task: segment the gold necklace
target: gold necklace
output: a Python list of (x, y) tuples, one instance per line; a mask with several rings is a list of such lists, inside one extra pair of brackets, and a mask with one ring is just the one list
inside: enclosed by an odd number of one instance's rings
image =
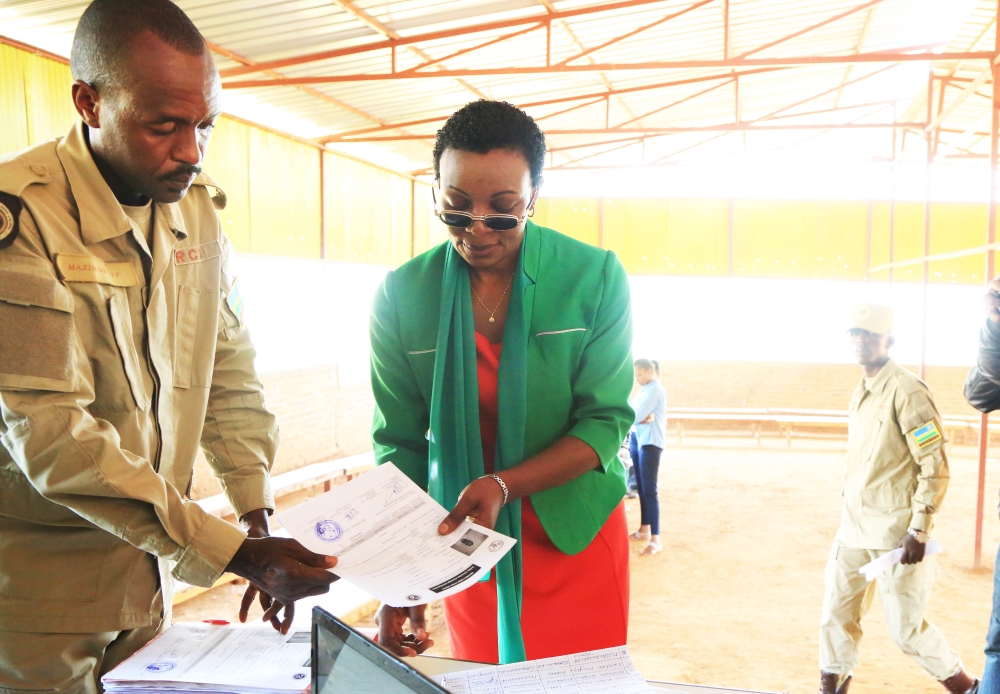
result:
[[(473, 288), (472, 289), (473, 294), (482, 307), (489, 313), (489, 322), (494, 323), (495, 321), (494, 316), (499, 307), (511, 286), (516, 272), (511, 277), (507, 285), (496, 306), (492, 311), (486, 306)], [(471, 287), (471, 281), (470, 283), (470, 289)]]

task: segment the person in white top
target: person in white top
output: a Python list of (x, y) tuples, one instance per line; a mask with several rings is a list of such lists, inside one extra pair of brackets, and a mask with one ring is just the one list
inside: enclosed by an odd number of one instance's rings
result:
[(659, 380), (658, 362), (646, 359), (639, 359), (634, 362), (634, 373), (636, 381), (640, 387), (630, 402), (636, 415), (629, 439), (630, 451), (636, 473), (641, 512), (641, 528), (629, 536), (631, 540), (648, 541), (648, 545), (641, 551), (641, 555), (653, 555), (661, 551), (658, 495), (657, 491), (659, 464), (665, 440), (666, 418), (666, 394)]

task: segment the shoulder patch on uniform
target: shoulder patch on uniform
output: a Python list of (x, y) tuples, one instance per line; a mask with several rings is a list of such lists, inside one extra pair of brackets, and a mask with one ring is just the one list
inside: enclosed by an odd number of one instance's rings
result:
[(22, 208), (22, 204), (19, 198), (8, 193), (0, 192), (0, 250), (7, 248), (13, 244), (18, 235), (19, 229), (19, 219)]
[(924, 448), (942, 439), (943, 437), (934, 420), (930, 420), (919, 427), (911, 431), (910, 434), (919, 448)]
[(243, 315), (244, 303), (239, 280), (237, 277), (233, 282), (229, 292), (226, 298), (227, 305), (241, 327), (243, 324)]

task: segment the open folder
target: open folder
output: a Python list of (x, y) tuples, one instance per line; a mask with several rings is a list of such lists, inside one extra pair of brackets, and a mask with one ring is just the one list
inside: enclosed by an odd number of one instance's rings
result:
[(180, 623), (170, 627), (130, 658), (101, 678), (106, 691), (135, 693), (157, 691), (244, 694), (301, 694), (311, 687), (311, 631), (301, 630), (282, 635), (269, 626), (255, 627), (198, 623)]

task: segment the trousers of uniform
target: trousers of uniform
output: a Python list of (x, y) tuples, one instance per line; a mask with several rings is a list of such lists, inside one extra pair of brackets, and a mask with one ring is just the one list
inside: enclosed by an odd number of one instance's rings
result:
[(0, 631), (0, 694), (38, 694), (42, 692), (64, 694), (98, 694), (104, 691), (99, 681), (102, 676), (127, 659), (150, 641), (158, 633), (159, 625), (123, 631), (87, 634), (71, 633), (41, 633)]
[(994, 578), (993, 605), (987, 635), (985, 652), (986, 656), (984, 670), (979, 692), (983, 694), (1000, 694), (1000, 548), (998, 548), (997, 559), (995, 563)]
[(912, 658), (934, 679), (942, 681), (958, 673), (963, 667), (960, 658), (949, 646), (939, 630), (924, 618), (935, 572), (935, 557), (929, 557), (917, 564), (909, 565), (895, 564), (869, 584), (859, 568), (891, 551), (850, 548), (835, 542), (825, 571), (825, 592), (820, 629), (820, 667), (822, 671), (844, 676), (858, 665), (859, 648), (862, 636), (861, 620), (870, 607), (874, 594), (878, 591), (890, 637), (901, 650)]
[(660, 535), (660, 518), (658, 494), (658, 474), (662, 449), (654, 445), (646, 445), (639, 448), (636, 435), (632, 433), (629, 438), (630, 444), (630, 453), (636, 473), (637, 490), (639, 495), (641, 516), (641, 526), (649, 525), (651, 529), (651, 535)]

